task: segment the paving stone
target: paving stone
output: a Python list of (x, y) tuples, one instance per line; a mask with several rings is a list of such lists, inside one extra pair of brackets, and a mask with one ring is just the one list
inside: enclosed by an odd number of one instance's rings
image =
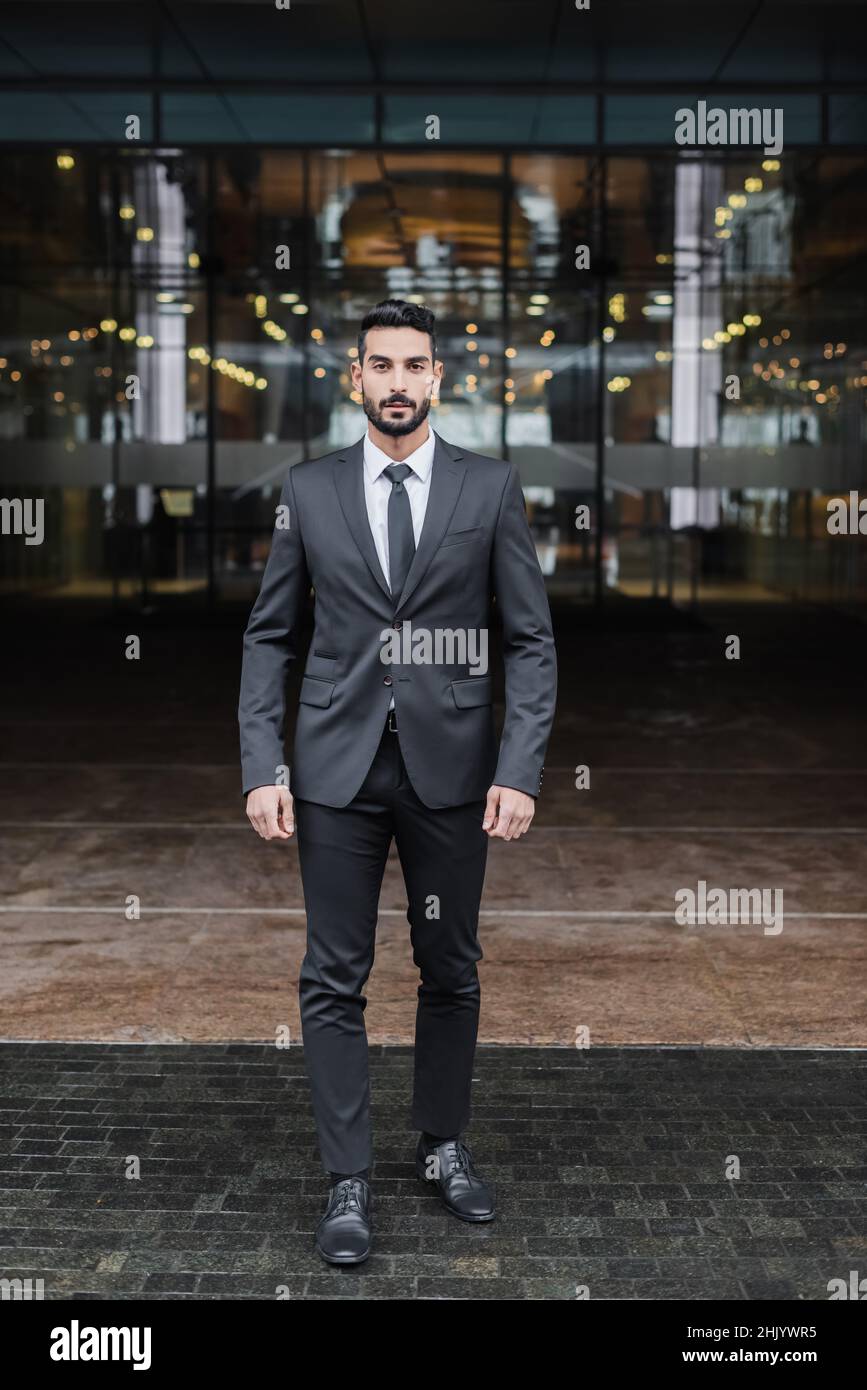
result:
[[(328, 1269), (314, 1253), (313, 1235), (325, 1198), (301, 1053), (264, 1044), (152, 1044), (2, 1043), (0, 1049), (0, 1273), (46, 1279), (46, 1298), (219, 1300), (304, 1299), (574, 1300), (585, 1283), (596, 1301), (825, 1299), (830, 1278), (845, 1276), (867, 1250), (867, 1205), (862, 1157), (867, 1121), (864, 1054), (856, 1051), (673, 1047), (593, 1048), (479, 1046), (475, 1070), (477, 1102), (468, 1134), (477, 1162), (497, 1190), (498, 1220), (482, 1227), (454, 1221), (432, 1192), (419, 1191), (412, 1162), (416, 1136), (407, 1126), (413, 1061), (410, 1047), (378, 1045), (369, 1050), (375, 1104), (374, 1245), (370, 1261), (355, 1269)], [(738, 1152), (745, 1174), (737, 1181), (724, 1178), (716, 1157)], [(123, 1177), (130, 1152), (142, 1159), (139, 1179)]]

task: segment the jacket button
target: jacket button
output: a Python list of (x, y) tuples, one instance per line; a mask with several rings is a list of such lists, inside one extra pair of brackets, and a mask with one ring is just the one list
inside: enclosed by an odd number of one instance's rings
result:
[(402, 630), (403, 623), (401, 621), (397, 621), (392, 624), (393, 629), (398, 631)]
[(387, 686), (391, 686), (393, 682), (392, 676), (388, 675), (383, 678), (383, 684)]

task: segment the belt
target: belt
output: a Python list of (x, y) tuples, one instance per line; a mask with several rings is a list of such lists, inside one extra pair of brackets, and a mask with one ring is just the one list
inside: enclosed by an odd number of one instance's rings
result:
[(389, 711), (386, 726), (387, 731), (398, 733), (396, 715), (396, 710), (392, 708)]

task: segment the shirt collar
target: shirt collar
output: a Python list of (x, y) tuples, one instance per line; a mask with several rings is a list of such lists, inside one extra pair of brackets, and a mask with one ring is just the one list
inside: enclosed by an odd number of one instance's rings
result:
[[(432, 466), (436, 441), (436, 435), (428, 419), (429, 431), (428, 438), (410, 455), (404, 461), (423, 482), (427, 481)], [(374, 443), (367, 431), (363, 441), (364, 466), (369, 481), (374, 482), (380, 477), (384, 469), (396, 462)]]

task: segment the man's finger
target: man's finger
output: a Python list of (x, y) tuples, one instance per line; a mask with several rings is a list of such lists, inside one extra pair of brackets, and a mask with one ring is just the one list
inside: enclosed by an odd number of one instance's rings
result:
[(269, 813), (266, 824), (268, 833), (265, 838), (288, 838), (288, 834), (280, 826), (278, 822), (278, 810), (276, 809)]
[(482, 827), (485, 830), (491, 830), (496, 820), (498, 801), (498, 794), (496, 790), (492, 789), (487, 794), (486, 804)]

